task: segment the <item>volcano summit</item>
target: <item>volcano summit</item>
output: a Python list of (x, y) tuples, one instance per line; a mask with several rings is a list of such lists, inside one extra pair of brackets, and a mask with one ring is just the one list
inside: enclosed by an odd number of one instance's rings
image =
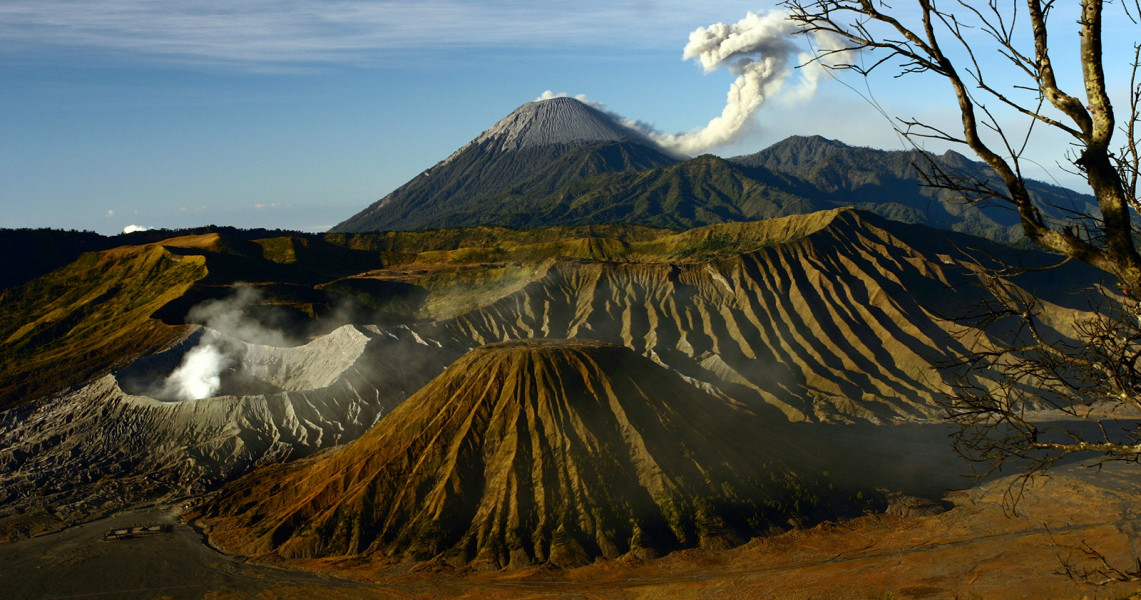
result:
[(536, 195), (548, 194), (567, 184), (596, 174), (642, 170), (676, 163), (678, 158), (639, 132), (624, 125), (613, 117), (576, 99), (560, 97), (524, 104), (444, 160), (359, 213), (331, 229), (335, 233), (374, 231), (390, 229), (407, 230), (446, 226), (469, 222), (479, 198), (509, 192)]
[(599, 143), (632, 142), (667, 152), (643, 134), (620, 123), (611, 116), (576, 99), (565, 97), (559, 97), (524, 104), (461, 149), (461, 153), (472, 145), (483, 145), (496, 151), (518, 151), (533, 147), (586, 145)]

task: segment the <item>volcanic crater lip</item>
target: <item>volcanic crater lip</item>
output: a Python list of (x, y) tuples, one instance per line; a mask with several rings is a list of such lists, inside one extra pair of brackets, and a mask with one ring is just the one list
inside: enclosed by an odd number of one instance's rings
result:
[[(139, 359), (113, 374), (122, 390), (129, 395), (147, 397), (166, 402), (184, 402), (227, 396), (245, 396), (274, 395), (287, 392), (301, 392), (326, 388), (343, 376), (362, 355), (371, 337), (355, 326), (347, 325), (305, 344), (294, 346), (278, 346), (250, 343), (207, 327), (202, 327), (168, 350)], [(207, 346), (218, 348), (226, 363), (214, 374), (220, 377), (219, 387), (210, 395), (192, 399), (181, 398), (165, 389), (168, 378), (184, 364), (185, 357), (196, 349)]]

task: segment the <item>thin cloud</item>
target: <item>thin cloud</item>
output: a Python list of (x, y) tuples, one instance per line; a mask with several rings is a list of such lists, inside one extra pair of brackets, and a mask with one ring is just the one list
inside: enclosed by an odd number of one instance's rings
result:
[(254, 66), (289, 64), (365, 63), (397, 52), (492, 47), (536, 47), (603, 46), (629, 48), (671, 48), (696, 23), (741, 2), (719, 3), (666, 2), (623, 4), (590, 0), (569, 5), (525, 2), (461, 2), (457, 0), (395, 0), (384, 2), (356, 0), (282, 2), (275, 0), (233, 0), (223, 3), (195, 0), (176, 3), (141, 0), (8, 0), (0, 5), (0, 39), (5, 40), (6, 53), (65, 46), (122, 51), (137, 55), (186, 61), (217, 62)]

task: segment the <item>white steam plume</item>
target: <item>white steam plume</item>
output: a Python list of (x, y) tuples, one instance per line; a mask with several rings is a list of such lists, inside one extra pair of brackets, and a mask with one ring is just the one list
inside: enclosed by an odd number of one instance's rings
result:
[(182, 364), (169, 375), (164, 383), (162, 397), (181, 401), (186, 400), (194, 400), (214, 396), (221, 387), (221, 372), (232, 364), (233, 360), (214, 345), (209, 343), (202, 343), (191, 350), (184, 356)]
[(290, 346), (288, 339), (282, 332), (265, 327), (258, 321), (248, 316), (248, 309), (262, 301), (262, 295), (255, 287), (244, 284), (234, 286), (232, 295), (222, 299), (206, 301), (195, 306), (188, 312), (187, 321), (195, 323), (202, 323), (207, 327), (230, 337), (239, 339), (249, 343), (274, 346)]
[(184, 356), (181, 365), (166, 378), (162, 387), (161, 397), (173, 400), (192, 400), (211, 397), (217, 394), (221, 388), (223, 371), (238, 363), (245, 348), (238, 340), (261, 345), (284, 346), (289, 345), (286, 336), (280, 332), (265, 327), (247, 315), (247, 310), (261, 300), (261, 294), (254, 288), (247, 285), (234, 287), (234, 293), (226, 298), (204, 302), (192, 308), (187, 315), (187, 321), (201, 323), (212, 331), (202, 336), (198, 344)]
[(657, 142), (669, 148), (689, 154), (696, 154), (709, 148), (734, 141), (760, 106), (780, 92), (798, 64), (807, 63), (802, 69), (801, 86), (793, 92), (799, 97), (810, 97), (815, 91), (821, 68), (793, 39), (797, 26), (785, 11), (774, 10), (764, 14), (749, 12), (745, 18), (732, 25), (719, 23), (693, 31), (683, 53), (683, 59), (698, 59), (706, 73), (725, 67), (737, 77), (727, 95), (727, 101), (721, 115), (713, 119), (703, 128), (676, 135), (657, 134), (652, 136)]
[[(706, 73), (725, 68), (738, 77), (731, 86), (721, 115), (712, 119), (705, 127), (679, 134), (664, 134), (643, 122), (624, 118), (609, 111), (603, 106), (580, 95), (576, 98), (606, 112), (623, 124), (639, 131), (666, 148), (683, 154), (694, 155), (713, 147), (732, 142), (745, 131), (756, 111), (768, 100), (779, 95), (789, 101), (805, 100), (813, 95), (826, 68), (819, 52), (814, 53), (796, 41), (797, 24), (791, 20), (787, 11), (774, 10), (763, 14), (749, 12), (745, 18), (732, 25), (719, 23), (693, 30), (683, 52), (683, 60), (698, 59)], [(815, 32), (810, 36), (817, 48), (832, 49), (843, 47), (837, 39)], [(799, 72), (799, 85), (787, 90), (784, 85), (794, 72)], [(537, 100), (567, 95), (546, 91)]]

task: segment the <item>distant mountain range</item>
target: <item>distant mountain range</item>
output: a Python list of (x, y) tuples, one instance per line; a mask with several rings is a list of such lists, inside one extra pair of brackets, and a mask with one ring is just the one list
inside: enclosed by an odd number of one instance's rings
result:
[[(852, 206), (895, 220), (973, 234), (1006, 243), (1017, 243), (1023, 238), (1016, 213), (1003, 207), (966, 204), (953, 192), (923, 187), (916, 166), (929, 158), (948, 172), (995, 180), (987, 166), (952, 152), (924, 157), (917, 151), (887, 151), (855, 147), (820, 137), (791, 137), (755, 154), (726, 159), (708, 155), (691, 158), (677, 156), (607, 114), (569, 97), (526, 103), (452, 155), (330, 231), (342, 233), (484, 225), (526, 228), (549, 225), (577, 225), (619, 222), (680, 229), (734, 221), (747, 221)], [(1086, 210), (1093, 198), (1056, 186), (1036, 182), (1030, 187), (1042, 205)]]

